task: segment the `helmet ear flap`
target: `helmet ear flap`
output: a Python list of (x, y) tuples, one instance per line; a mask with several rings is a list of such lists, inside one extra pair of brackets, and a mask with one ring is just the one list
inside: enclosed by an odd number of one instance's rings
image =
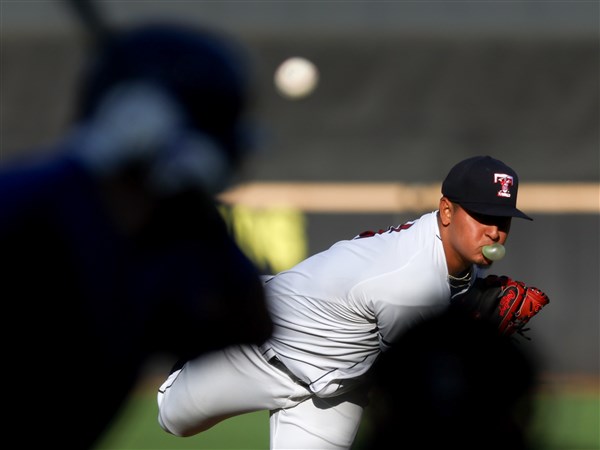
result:
[(75, 146), (75, 150), (80, 158), (92, 171), (102, 174), (114, 173), (127, 166), (137, 165), (142, 166), (155, 158), (160, 149), (168, 145), (174, 131), (182, 127), (183, 117), (177, 104), (159, 87), (150, 83), (138, 81), (139, 82), (123, 82), (112, 87), (99, 99), (92, 115), (82, 124), (77, 135), (79, 142)]
[(100, 102), (94, 114), (79, 135), (80, 141), (74, 146), (81, 160), (94, 172), (107, 175), (131, 167), (137, 167), (146, 178), (149, 188), (161, 194), (171, 194), (186, 189), (201, 189), (211, 194), (216, 194), (228, 184), (232, 170), (232, 162), (228, 151), (223, 148), (223, 144), (208, 134), (189, 126), (179, 105), (162, 87), (146, 82), (130, 82), (118, 85), (111, 89)]
[(151, 166), (148, 178), (151, 188), (162, 194), (173, 194), (183, 190), (194, 189), (202, 190), (211, 195), (215, 195), (222, 191), (229, 183), (232, 172), (231, 162), (219, 143), (210, 136), (197, 130), (186, 128), (178, 132), (167, 146), (160, 151)]

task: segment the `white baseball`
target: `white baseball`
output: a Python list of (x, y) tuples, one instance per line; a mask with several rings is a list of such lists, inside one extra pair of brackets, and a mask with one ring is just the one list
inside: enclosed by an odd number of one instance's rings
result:
[(313, 62), (301, 57), (291, 57), (280, 64), (275, 73), (274, 78), (275, 85), (278, 91), (284, 96), (291, 99), (297, 99), (308, 96), (316, 87), (318, 83), (319, 75), (317, 68)]

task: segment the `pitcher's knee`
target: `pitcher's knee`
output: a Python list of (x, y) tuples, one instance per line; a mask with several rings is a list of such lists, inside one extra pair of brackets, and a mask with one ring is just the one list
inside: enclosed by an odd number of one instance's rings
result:
[(188, 437), (196, 434), (206, 428), (201, 424), (197, 422), (195, 423), (191, 423), (181, 413), (178, 408), (174, 410), (169, 404), (168, 399), (163, 399), (162, 403), (159, 405), (158, 418), (158, 423), (163, 430), (173, 435), (180, 437)]
[(183, 437), (183, 436), (178, 433), (174, 431), (172, 431), (172, 428), (168, 426), (166, 422), (167, 422), (162, 416), (162, 411), (159, 407), (158, 420), (158, 422), (161, 428), (165, 431), (176, 436)]
[(169, 376), (160, 387), (157, 394), (158, 414), (158, 422), (161, 428), (165, 431), (176, 436), (183, 437), (189, 435), (185, 428), (183, 428), (178, 425), (177, 412), (178, 407), (174, 409), (171, 405), (170, 396), (170, 389), (181, 370), (177, 370), (169, 375)]

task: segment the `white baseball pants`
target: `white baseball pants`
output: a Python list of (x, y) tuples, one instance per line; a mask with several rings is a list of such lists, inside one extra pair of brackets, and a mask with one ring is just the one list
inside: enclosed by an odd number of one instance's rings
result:
[(307, 388), (295, 382), (285, 373), (268, 362), (257, 346), (245, 346), (231, 347), (204, 355), (185, 364), (180, 370), (173, 372), (161, 386), (158, 393), (159, 423), (164, 430), (178, 436), (190, 436), (208, 429), (224, 419), (245, 413), (263, 410), (270, 410), (270, 450), (294, 449), (317, 450), (337, 450), (350, 449), (358, 430), (366, 398), (364, 390), (359, 388), (336, 397), (320, 398), (311, 393)]

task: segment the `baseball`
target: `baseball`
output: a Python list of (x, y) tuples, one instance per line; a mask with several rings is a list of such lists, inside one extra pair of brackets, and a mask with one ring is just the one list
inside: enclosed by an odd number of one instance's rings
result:
[(300, 57), (292, 57), (282, 62), (276, 70), (274, 78), (274, 82), (277, 89), (284, 97), (291, 99), (297, 99), (305, 97), (314, 91), (318, 83), (319, 74), (316, 65), (307, 59)]

